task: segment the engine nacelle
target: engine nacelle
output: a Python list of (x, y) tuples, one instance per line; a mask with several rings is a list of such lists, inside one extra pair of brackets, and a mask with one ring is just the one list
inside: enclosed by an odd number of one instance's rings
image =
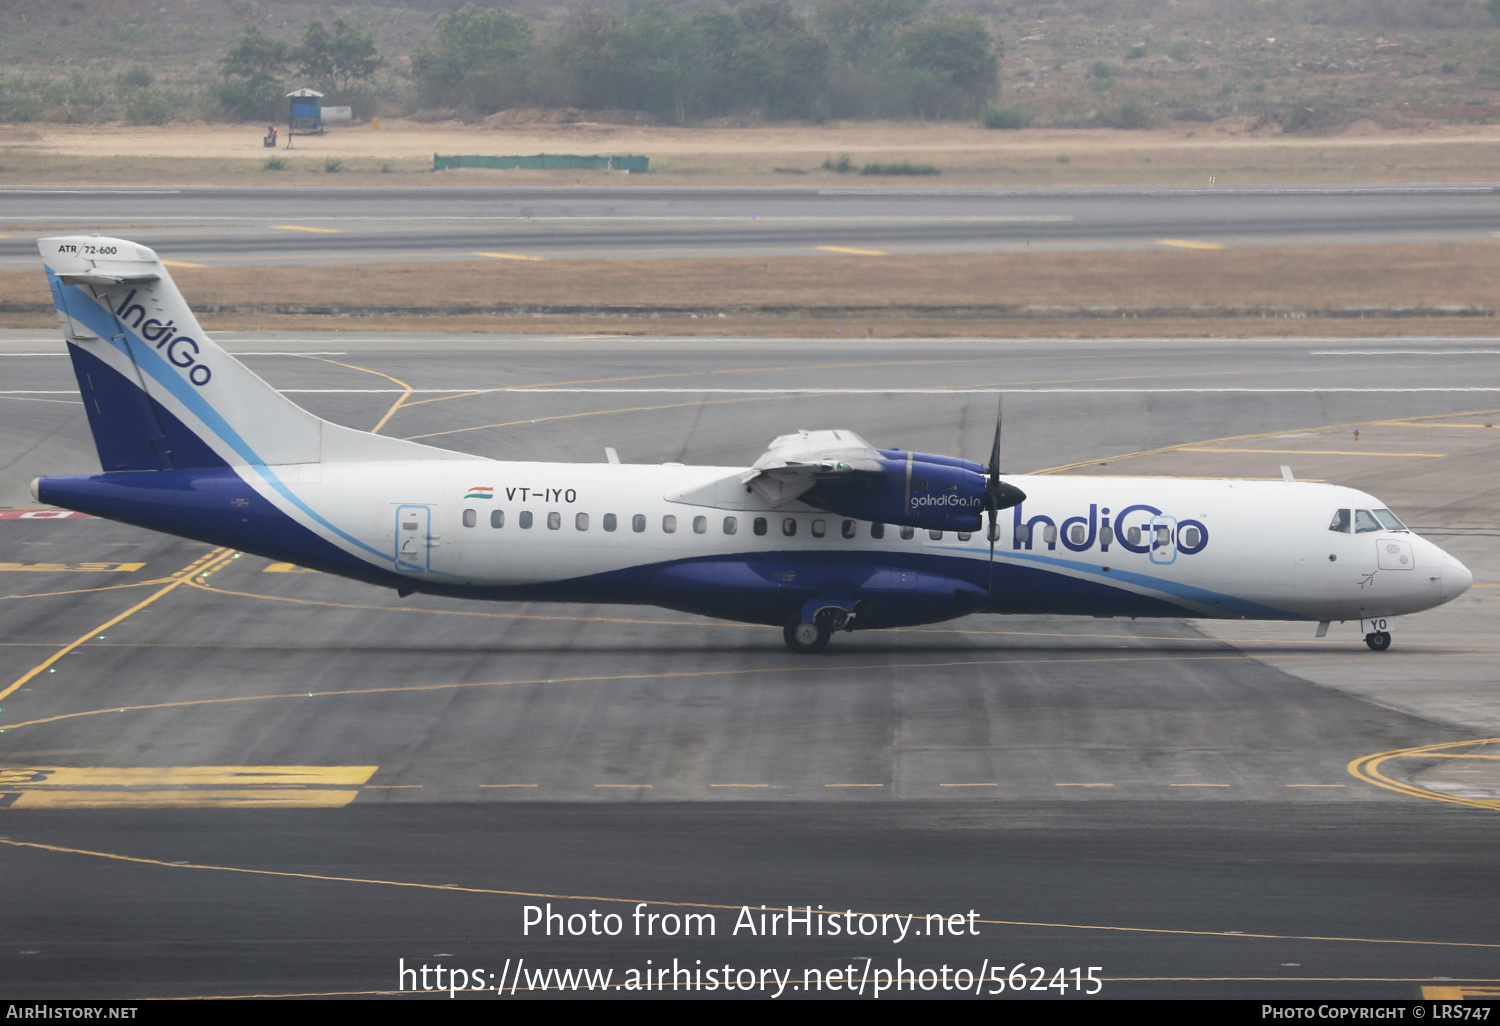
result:
[(824, 478), (799, 497), (801, 501), (841, 516), (923, 529), (973, 532), (981, 529), (986, 481), (984, 470), (978, 464), (954, 458), (880, 449), (880, 475), (866, 474)]

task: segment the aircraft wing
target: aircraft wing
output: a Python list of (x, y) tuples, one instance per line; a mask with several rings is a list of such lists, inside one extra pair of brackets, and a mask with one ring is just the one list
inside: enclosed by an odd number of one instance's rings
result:
[(741, 483), (749, 486), (773, 507), (793, 501), (823, 479), (865, 476), (878, 477), (885, 473), (878, 451), (865, 440), (851, 431), (837, 429), (812, 431), (804, 430), (775, 438), (769, 448), (741, 478)]

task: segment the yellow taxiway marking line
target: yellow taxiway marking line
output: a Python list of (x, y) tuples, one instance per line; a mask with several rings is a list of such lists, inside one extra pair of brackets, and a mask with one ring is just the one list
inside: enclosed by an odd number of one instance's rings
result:
[(1434, 986), (1425, 986), (1421, 987), (1423, 1000), (1455, 1001), (1471, 998), (1491, 998), (1500, 997), (1500, 988), (1479, 986), (1475, 987), (1449, 984)]
[(318, 571), (308, 568), (299, 566), (293, 563), (280, 562), (278, 563), (272, 563), (263, 568), (262, 573), (318, 573)]
[(518, 254), (494, 252), (477, 252), (473, 255), (495, 259), (526, 261), (544, 262), (544, 258)]
[(708, 786), (712, 788), (768, 788), (769, 784), (739, 783), (712, 783)]
[[(120, 862), (186, 871), (208, 871), (260, 876), (405, 888), (442, 892), (578, 901), (595, 901), (638, 905), (641, 899), (612, 896), (548, 893), (357, 877), (187, 862), (181, 863), (151, 858), (4, 838), (0, 838), (0, 846), (91, 857)], [(1500, 950), (1500, 942), (1422, 940), (1324, 935), (1295, 935), (1160, 928), (1055, 922), (977, 919), (975, 923), (1032, 929), (1040, 928), (1217, 938), (1239, 940), (1263, 939)], [(743, 905), (661, 900), (650, 900), (648, 904), (676, 907), (739, 911)], [(846, 913), (820, 909), (817, 914), (832, 916)]]
[(999, 787), (998, 783), (990, 782), (974, 782), (970, 783), (940, 783), (939, 787)]
[(144, 808), (230, 807), (239, 808), (298, 807), (334, 808), (346, 806), (358, 796), (359, 791), (319, 788), (238, 788), (225, 790), (201, 789), (115, 791), (95, 789), (25, 790), (8, 808)]
[(654, 786), (650, 784), (639, 784), (621, 783), (617, 784), (605, 783), (596, 783), (593, 787), (600, 788), (650, 788)]
[(382, 785), (367, 784), (363, 785), (365, 789), (400, 789), (421, 788), (425, 785), (416, 784), (400, 785)]
[(889, 254), (883, 251), (879, 251), (835, 246), (825, 246), (814, 247), (818, 250), (845, 254), (858, 255), (884, 256)]
[(1263, 449), (1190, 446), (1181, 448), (1180, 452), (1269, 454), (1282, 455), (1324, 455), (1357, 456), (1445, 458), (1450, 454), (1411, 452), (1328, 450), (1269, 450)]
[[(0, 732), (91, 716), (163, 709), (281, 700), (298, 700), (377, 694), (414, 694), (449, 690), (591, 683), (615, 683), (739, 677), (757, 674), (819, 674), (919, 668), (927, 670), (963, 667), (1030, 665), (1040, 663), (1055, 665), (1060, 661), (1055, 655), (1044, 658), (1015, 658), (902, 663), (841, 664), (818, 669), (801, 666), (585, 676), (566, 678), (456, 682), (368, 687), (317, 692), (302, 692), (185, 700), (76, 711), (0, 725)], [(1165, 660), (1214, 661), (1254, 660), (1257, 656), (1236, 652), (1198, 653), (1178, 650), (1164, 653), (1149, 652), (1141, 655), (1110, 655), (1061, 660), (1070, 663), (1148, 662)], [(1114, 786), (1109, 783), (1062, 783), (1057, 786)], [(875, 784), (827, 786), (885, 786)], [(219, 594), (239, 594), (208, 589)], [(1327, 658), (1323, 653), (1308, 658)]]
[(137, 787), (153, 785), (181, 786), (186, 785), (279, 785), (283, 787), (291, 785), (362, 785), (378, 770), (378, 766), (295, 766), (256, 765), (248, 766), (113, 767), (65, 767), (49, 766), (0, 768), (0, 788), (27, 789), (34, 787)]
[(122, 584), (87, 588), (38, 593), (28, 593), (16, 595), (0, 595), (0, 601), (8, 600), (52, 597), (75, 594), (84, 594), (102, 591), (144, 587), (166, 583), (172, 578), (159, 578)]
[(117, 563), (103, 562), (51, 563), (22, 563), (0, 562), (0, 572), (135, 572), (147, 565), (143, 562)]
[(1098, 782), (1058, 782), (1053, 786), (1060, 787), (1113, 787), (1114, 783)]
[(484, 788), (535, 788), (540, 785), (532, 783), (533, 784), (480, 784), (479, 787)]
[(395, 413), (403, 406), (413, 393), (413, 387), (405, 382), (378, 370), (317, 356), (306, 355), (302, 357), (382, 377), (394, 383), (405, 390), (397, 399), (370, 431), (377, 435)]
[(1500, 743), (1500, 738), (1485, 738), (1400, 749), (1361, 757), (1351, 761), (1347, 767), (1349, 773), (1362, 781), (1406, 795), (1476, 808), (1500, 810), (1500, 799), (1485, 799), (1465, 798), (1394, 780), (1384, 775), (1380, 768), (1387, 760), (1412, 757), (1428, 758), (1443, 754), (1449, 749)]
[(1181, 239), (1155, 239), (1154, 245), (1201, 250), (1225, 250), (1225, 245), (1211, 242)]
[(162, 265), (170, 267), (199, 269), (207, 267), (207, 265), (196, 263), (168, 260), (161, 260)]
[[(1093, 459), (1064, 464), (1032, 471), (1033, 475), (1052, 475), (1079, 468), (1097, 466), (1124, 460), (1179, 451), (1199, 446), (1241, 442), (1259, 439), (1272, 439), (1292, 433), (1324, 433), (1366, 426), (1373, 422), (1367, 421), (1356, 421), (1338, 424), (1328, 424), (1311, 427), (1284, 429), (1236, 436), (1229, 436), (1118, 454), (1101, 460)], [(1465, 410), (1449, 414), (1420, 415), (1398, 421), (1385, 421), (1380, 423), (1416, 426), (1417, 421), (1432, 421), (1446, 417), (1500, 414), (1500, 409)]]
[(340, 229), (314, 227), (294, 225), (272, 225), (273, 228), (279, 230), (289, 230), (316, 233), (343, 233)]
[(80, 646), (96, 637), (190, 580), (192, 575), (223, 564), (234, 556), (233, 550), (216, 548), (181, 571), (166, 585), (132, 607), (79, 637), (30, 670), (0, 692), (0, 701), (6, 698)]

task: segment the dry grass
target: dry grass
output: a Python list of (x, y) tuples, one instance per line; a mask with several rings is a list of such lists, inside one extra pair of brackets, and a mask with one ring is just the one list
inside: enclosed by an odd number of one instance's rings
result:
[[(1500, 169), (1500, 126), (1426, 123), (1386, 131), (1367, 121), (1343, 136), (1311, 138), (1251, 130), (1255, 119), (1235, 118), (1214, 124), (1131, 131), (1100, 129), (1037, 129), (998, 132), (960, 123), (780, 124), (739, 128), (595, 125), (531, 125), (508, 128), (387, 121), (379, 131), (360, 125), (296, 139), (296, 149), (274, 151), (291, 163), (285, 172), (264, 171), (259, 126), (175, 125), (148, 128), (66, 125), (0, 126), (0, 183), (328, 185), (571, 185), (577, 183), (623, 185), (872, 185), (883, 180), (821, 171), (822, 161), (846, 152), (854, 164), (914, 162), (939, 166), (942, 184), (1036, 185), (1207, 184), (1211, 176), (1221, 185), (1492, 180)], [(431, 173), (433, 152), (490, 154), (549, 153), (633, 153), (651, 156), (651, 174), (629, 176), (602, 172), (460, 170)], [(346, 170), (337, 176), (322, 171), (326, 156), (342, 159)]]
[[(481, 262), (177, 269), (173, 275), (208, 327), (384, 330), (663, 333), (746, 335), (1073, 335), (1162, 333), (1189, 335), (1370, 333), (1375, 331), (1493, 333), (1500, 244), (1423, 243), (1406, 245), (974, 254), (876, 257), (830, 256), (759, 258)], [(0, 304), (51, 304), (44, 278), (34, 271), (0, 271)], [(52, 322), (45, 313), (0, 314), (0, 324), (34, 326)], [(321, 314), (294, 311), (299, 306), (322, 308)]]

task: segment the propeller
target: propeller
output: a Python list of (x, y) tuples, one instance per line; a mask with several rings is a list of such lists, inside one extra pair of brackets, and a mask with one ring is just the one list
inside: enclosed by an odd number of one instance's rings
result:
[(999, 511), (1011, 508), (1023, 502), (1027, 496), (1022, 490), (1001, 480), (1000, 469), (1001, 434), (1003, 419), (1003, 393), (998, 397), (996, 426), (988, 464), (983, 506), (988, 518), (987, 533), (989, 544), (989, 589), (993, 591), (993, 561), (998, 532), (997, 527), (997, 515)]

